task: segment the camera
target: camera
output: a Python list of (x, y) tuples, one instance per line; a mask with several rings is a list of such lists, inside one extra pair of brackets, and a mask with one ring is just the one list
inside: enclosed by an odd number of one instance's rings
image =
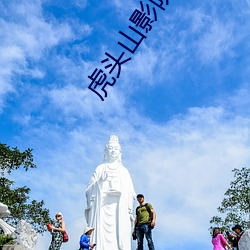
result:
[(136, 233), (137, 232), (133, 231), (132, 236), (133, 240), (136, 240), (137, 238)]

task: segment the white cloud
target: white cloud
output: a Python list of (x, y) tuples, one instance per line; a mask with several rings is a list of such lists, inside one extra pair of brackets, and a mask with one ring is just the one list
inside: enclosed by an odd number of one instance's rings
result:
[[(70, 28), (67, 24), (56, 24), (51, 20), (50, 22), (46, 21), (42, 15), (42, 10), (40, 5), (35, 3), (32, 4), (28, 3), (22, 2), (14, 6), (10, 6), (9, 11), (13, 12), (12, 13), (12, 19), (8, 20), (1, 20), (2, 31), (1, 32), (3, 41), (1, 46), (11, 46), (9, 45), (17, 46), (27, 57), (38, 58), (41, 56), (45, 49), (58, 44), (61, 40), (68, 39), (73, 35)], [(18, 18), (18, 22), (16, 22), (15, 18)]]
[[(145, 84), (150, 85), (156, 84), (156, 81), (154, 79), (155, 75), (155, 71), (158, 65), (159, 61), (159, 57), (161, 53), (162, 52), (157, 52), (152, 48), (147, 47), (143, 45), (142, 46), (132, 59), (131, 61), (127, 62), (127, 67), (123, 72), (123, 79), (126, 80), (126, 89), (128, 85), (129, 84), (131, 88), (137, 88), (143, 84), (145, 88)], [(130, 80), (133, 79), (133, 81)], [(144, 80), (147, 79), (147, 81)]]
[[(123, 96), (116, 92), (114, 88), (107, 86), (107, 90), (108, 94), (107, 98), (104, 98), (104, 101), (101, 101), (100, 97), (98, 96), (84, 85), (81, 87), (76, 87), (72, 85), (69, 85), (64, 88), (60, 89), (55, 89), (48, 92), (48, 96), (51, 100), (52, 104), (57, 108), (70, 117), (76, 116), (88, 119), (95, 119), (96, 115), (101, 114), (105, 114), (107, 117), (115, 113), (124, 113), (123, 106)], [(99, 93), (104, 97), (104, 91)]]
[(209, 15), (205, 15), (205, 14), (201, 8), (197, 9), (192, 10), (194, 11), (187, 12), (187, 16), (191, 19), (191, 29), (193, 33), (200, 32), (209, 21), (210, 23), (211, 17)]
[(234, 112), (241, 114), (245, 114), (245, 115), (249, 114), (249, 109), (248, 109), (250, 102), (249, 84), (250, 83), (246, 82), (242, 84), (242, 86), (237, 89), (233, 95), (228, 98), (229, 100), (223, 95), (220, 97), (219, 101), (220, 105), (225, 105), (226, 102), (227, 104), (227, 106), (233, 110), (234, 110)]
[(82, 9), (86, 7), (87, 3), (87, 0), (74, 0), (74, 4), (78, 7)]
[(115, 0), (111, 2), (113, 6), (114, 5), (116, 7), (119, 12), (119, 14), (122, 18), (127, 19), (130, 17), (134, 10), (134, 9), (138, 8), (137, 9), (141, 6), (137, 3), (134, 2), (136, 1), (130, 0), (126, 1), (126, 4), (124, 4), (124, 2), (120, 0)]
[[(157, 35), (160, 35), (165, 43), (165, 47), (175, 60), (171, 60), (171, 64), (178, 67), (178, 65), (185, 66), (190, 63), (190, 60), (198, 59), (200, 61), (204, 64), (212, 65), (221, 61), (227, 58), (234, 57), (236, 52), (237, 47), (248, 34), (245, 30), (244, 25), (241, 21), (234, 16), (230, 18), (225, 14), (222, 15), (219, 11), (219, 7), (223, 9), (227, 7), (218, 6), (214, 3), (210, 3), (210, 7), (212, 10), (208, 9), (205, 3), (202, 3), (199, 7), (187, 9), (181, 8), (176, 9), (175, 13), (166, 16), (164, 24), (157, 28), (162, 31)], [(161, 39), (158, 39), (158, 47), (161, 43)]]
[(199, 52), (201, 56), (201, 60), (205, 63), (211, 62), (214, 60), (219, 61), (224, 57), (230, 55), (232, 55), (232, 50), (235, 45), (236, 41), (235, 42), (236, 36), (235, 38), (233, 34), (234, 32), (234, 28), (229, 24), (225, 25), (221, 23), (218, 21), (213, 21), (207, 31), (202, 35), (197, 43), (198, 49)]
[[(69, 25), (53, 23), (53, 21), (48, 22), (42, 15), (42, 10), (39, 2), (28, 3), (24, 1), (17, 3), (12, 3), (6, 4), (3, 8), (3, 13), (11, 13), (10, 17), (0, 19), (1, 28), (0, 37), (1, 41), (0, 50), (0, 67), (1, 65), (0, 77), (1, 87), (0, 94), (2, 98), (7, 93), (11, 91), (15, 91), (15, 88), (18, 83), (13, 81), (13, 77), (17, 74), (22, 75), (30, 75), (35, 78), (40, 78), (44, 76), (44, 72), (40, 69), (36, 67), (30, 67), (28, 60), (32, 59), (34, 63), (43, 56), (46, 49), (53, 47), (62, 41), (71, 38), (73, 35)], [(2, 102), (0, 108), (4, 107)]]

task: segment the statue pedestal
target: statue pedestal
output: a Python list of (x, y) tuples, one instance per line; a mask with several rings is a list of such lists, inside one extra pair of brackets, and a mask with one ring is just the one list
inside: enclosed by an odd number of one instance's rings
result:
[(18, 245), (6, 245), (1, 248), (3, 250), (26, 250), (24, 246)]

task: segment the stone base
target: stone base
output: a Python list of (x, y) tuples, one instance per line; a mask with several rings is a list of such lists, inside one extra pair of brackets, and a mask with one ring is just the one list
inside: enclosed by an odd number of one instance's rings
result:
[(2, 250), (26, 250), (23, 246), (19, 245), (6, 245), (2, 247)]

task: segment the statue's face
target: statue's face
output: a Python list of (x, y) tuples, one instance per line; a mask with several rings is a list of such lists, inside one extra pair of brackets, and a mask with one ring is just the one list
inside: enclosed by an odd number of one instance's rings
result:
[(117, 159), (121, 151), (120, 149), (120, 145), (116, 143), (109, 143), (108, 146), (108, 153), (109, 159), (113, 159), (111, 160)]

